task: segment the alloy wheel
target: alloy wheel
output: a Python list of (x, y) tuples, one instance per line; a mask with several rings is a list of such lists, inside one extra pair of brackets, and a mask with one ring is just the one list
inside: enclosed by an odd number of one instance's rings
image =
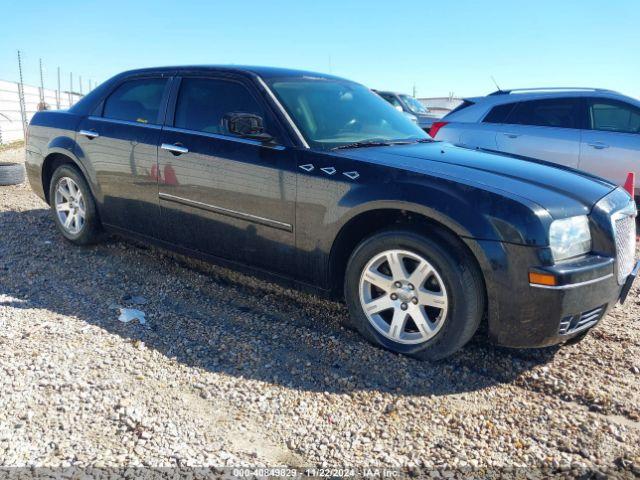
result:
[(85, 225), (86, 215), (86, 207), (84, 198), (80, 189), (76, 182), (71, 177), (61, 177), (56, 186), (54, 204), (57, 216), (63, 229), (70, 234), (75, 235), (79, 233)]
[(394, 249), (381, 252), (372, 258), (364, 267), (359, 281), (359, 295), (362, 308), (371, 325), (383, 336), (395, 342), (406, 344), (415, 344), (425, 342), (434, 336), (442, 327), (447, 314), (449, 303), (445, 285), (440, 275), (434, 266), (422, 256), (406, 250)]

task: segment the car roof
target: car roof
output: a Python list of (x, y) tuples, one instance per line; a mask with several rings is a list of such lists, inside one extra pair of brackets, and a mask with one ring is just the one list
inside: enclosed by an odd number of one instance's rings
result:
[(569, 98), (591, 98), (596, 97), (620, 100), (640, 107), (640, 101), (611, 90), (592, 88), (550, 88), (548, 89), (534, 89), (500, 90), (492, 93), (486, 96), (474, 97), (465, 97), (463, 101), (472, 103), (468, 107), (452, 112), (444, 117), (452, 121), (469, 121), (473, 122), (478, 121), (486, 115), (494, 106), (538, 99)]
[(181, 65), (177, 66), (170, 66), (143, 68), (126, 71), (121, 73), (120, 76), (153, 73), (186, 72), (222, 72), (235, 73), (253, 76), (259, 76), (263, 78), (284, 78), (288, 77), (297, 78), (307, 77), (350, 81), (346, 79), (332, 75), (310, 71), (276, 67), (262, 66), (228, 65)]

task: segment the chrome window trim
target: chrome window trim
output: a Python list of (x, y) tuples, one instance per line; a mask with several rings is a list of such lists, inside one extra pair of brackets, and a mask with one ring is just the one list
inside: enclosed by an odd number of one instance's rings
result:
[(232, 141), (277, 150), (285, 150), (284, 146), (276, 144), (271, 145), (255, 140), (229, 135), (218, 134), (170, 126), (165, 126), (164, 131), (171, 131), (179, 133), (183, 133), (196, 135), (200, 135), (215, 139)]
[(162, 125), (157, 124), (153, 123), (147, 123), (137, 122), (125, 120), (115, 119), (106, 117), (102, 117), (90, 115), (91, 116), (86, 117), (90, 120), (105, 122), (111, 122), (124, 125), (129, 125), (134, 126), (151, 128), (159, 130), (162, 129)]
[(281, 103), (274, 94), (266, 83), (260, 76), (255, 76), (260, 84), (265, 90), (270, 98), (278, 108), (289, 124), (294, 131), (299, 140), (306, 149), (310, 148), (306, 140), (291, 117)]
[(579, 282), (570, 284), (555, 286), (543, 285), (530, 283), (529, 285), (532, 287), (539, 288), (557, 290), (572, 289), (599, 282), (613, 277), (613, 272), (604, 276), (582, 282)]
[(286, 231), (292, 232), (294, 227), (290, 224), (267, 218), (254, 215), (247, 213), (229, 209), (222, 207), (201, 202), (161, 192), (159, 194), (159, 198), (163, 200), (201, 209), (251, 222)]

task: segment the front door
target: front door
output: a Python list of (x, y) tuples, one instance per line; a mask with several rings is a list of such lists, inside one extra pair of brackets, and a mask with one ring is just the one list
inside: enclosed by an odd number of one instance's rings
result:
[[(185, 77), (181, 80), (161, 135), (158, 159), (159, 195), (165, 240), (193, 250), (260, 267), (273, 272), (285, 272), (289, 269), (294, 245), (294, 225), (296, 178), (295, 152), (285, 144), (279, 125), (250, 82), (239, 78), (225, 77)], [(230, 134), (226, 127), (225, 115), (233, 112), (251, 113), (262, 116), (266, 131), (275, 137), (275, 142), (269, 145)]]
[(78, 155), (86, 159), (85, 164), (94, 180), (101, 221), (105, 224), (153, 237), (158, 234), (159, 209), (157, 195), (157, 180), (154, 176), (157, 159), (157, 145), (159, 140), (167, 90), (168, 79), (158, 76), (124, 80), (106, 99), (96, 114), (85, 118), (79, 124), (77, 135)]

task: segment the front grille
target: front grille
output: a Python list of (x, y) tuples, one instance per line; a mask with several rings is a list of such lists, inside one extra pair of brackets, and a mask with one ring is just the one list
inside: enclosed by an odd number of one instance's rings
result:
[(617, 258), (617, 276), (618, 284), (622, 285), (633, 269), (634, 263), (636, 236), (635, 216), (626, 215), (614, 219), (615, 234)]
[(559, 335), (568, 335), (590, 327), (598, 322), (602, 317), (606, 309), (606, 304), (601, 306), (579, 314), (565, 317), (561, 320), (559, 328)]

